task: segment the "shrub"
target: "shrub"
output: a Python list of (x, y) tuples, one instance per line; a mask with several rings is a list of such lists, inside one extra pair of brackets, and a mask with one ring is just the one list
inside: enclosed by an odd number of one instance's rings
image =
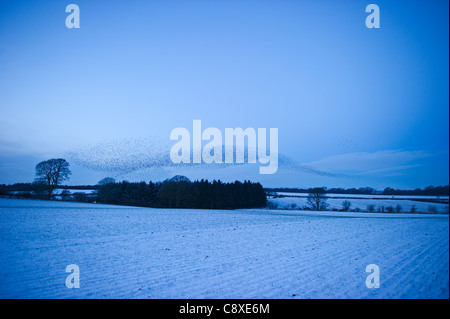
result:
[(432, 205), (431, 204), (428, 208), (428, 212), (431, 213), (437, 213), (438, 211), (436, 207)]
[(278, 208), (278, 204), (276, 202), (268, 201), (267, 204), (267, 208), (272, 209), (276, 209)]

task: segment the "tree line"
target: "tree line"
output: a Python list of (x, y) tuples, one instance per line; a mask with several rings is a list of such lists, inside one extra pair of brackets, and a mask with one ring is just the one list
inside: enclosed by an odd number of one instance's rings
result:
[[(67, 190), (68, 186), (61, 186), (62, 182), (68, 180), (71, 173), (68, 162), (64, 159), (60, 158), (40, 162), (35, 166), (36, 177), (33, 183), (20, 183), (12, 185), (0, 185), (0, 196), (5, 197), (45, 199), (57, 199), (123, 205), (169, 208), (229, 209), (246, 208), (258, 208), (267, 206), (267, 199), (266, 194), (261, 184), (248, 181), (229, 183), (225, 183), (219, 180), (208, 181), (203, 179), (192, 182), (184, 176), (177, 176), (163, 182), (142, 182), (134, 183), (125, 181), (117, 182), (112, 178), (104, 178), (96, 185), (90, 188), (94, 190), (93, 194), (84, 194), (80, 192), (71, 193)], [(54, 191), (58, 188), (65, 189), (59, 194), (55, 196)], [(88, 186), (71, 187), (69, 188), (84, 189), (88, 189)]]
[[(0, 185), (0, 196), (29, 199), (53, 199), (58, 198), (62, 200), (85, 202), (94, 202), (106, 204), (164, 208), (182, 208), (215, 209), (259, 208), (267, 206), (267, 197), (261, 184), (248, 181), (241, 182), (225, 183), (219, 180), (210, 181), (202, 179), (193, 182), (185, 180), (169, 180), (162, 182), (130, 182), (126, 181), (105, 183), (92, 186), (82, 186), (74, 187), (66, 186), (57, 188), (65, 189), (61, 193), (49, 195), (48, 187), (43, 183), (24, 183), (9, 185)], [(94, 193), (86, 194), (80, 192), (70, 193), (66, 189), (92, 189)]]
[[(412, 190), (408, 190), (396, 189), (389, 187), (386, 188), (381, 191), (370, 187), (352, 188), (332, 188), (322, 187), (325, 193), (330, 194), (351, 194), (374, 195), (393, 195), (436, 196), (449, 196), (449, 184), (444, 186), (429, 186), (422, 189), (418, 188)], [(298, 193), (312, 193), (316, 188), (264, 188), (268, 192), (275, 192)]]
[[(449, 196), (449, 186), (429, 186), (424, 189), (402, 190), (387, 188), (380, 192), (370, 187), (345, 189), (339, 188), (309, 188), (305, 189), (293, 188), (278, 188), (264, 189), (260, 183), (254, 183), (249, 181), (229, 183), (225, 183), (219, 180), (208, 181), (203, 179), (192, 182), (184, 176), (177, 176), (163, 182), (143, 182), (133, 183), (125, 181), (117, 182), (112, 178), (104, 178), (96, 186), (61, 186), (62, 181), (68, 180), (71, 173), (68, 162), (60, 158), (41, 162), (36, 165), (36, 177), (34, 183), (19, 183), (11, 185), (0, 185), (0, 196), (5, 197), (46, 199), (55, 198), (53, 193), (56, 188), (64, 189), (57, 197), (63, 200), (70, 200), (111, 204), (169, 208), (229, 209), (246, 208), (258, 208), (268, 206), (266, 192), (291, 192), (308, 193), (307, 203), (312, 210), (324, 210), (328, 207), (326, 194), (373, 194), (396, 195), (418, 195)], [(71, 193), (67, 189), (94, 189), (93, 194), (84, 194), (80, 192)], [(346, 211), (350, 210), (351, 203), (344, 200), (342, 210)]]
[(219, 180), (210, 181), (202, 179), (193, 182), (183, 177), (177, 176), (172, 179), (157, 183), (149, 182), (132, 183), (127, 181), (117, 182), (102, 183), (99, 187), (97, 194), (97, 200), (101, 203), (139, 206), (169, 208), (186, 208), (209, 209), (223, 209), (256, 208), (265, 207), (267, 203), (266, 195), (261, 184), (248, 181), (241, 182), (225, 183)]

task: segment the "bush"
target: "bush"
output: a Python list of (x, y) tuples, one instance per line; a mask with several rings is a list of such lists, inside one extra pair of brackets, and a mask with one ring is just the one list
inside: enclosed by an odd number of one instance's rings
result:
[(63, 190), (61, 193), (61, 199), (65, 201), (72, 199), (72, 197), (70, 191), (67, 190)]
[(79, 202), (92, 202), (93, 200), (87, 195), (83, 193), (79, 192), (75, 192), (72, 196), (73, 200)]
[(437, 213), (438, 211), (436, 207), (431, 205), (428, 207), (428, 212), (431, 213)]
[(267, 208), (272, 209), (276, 209), (278, 208), (278, 204), (276, 202), (268, 201), (267, 204)]

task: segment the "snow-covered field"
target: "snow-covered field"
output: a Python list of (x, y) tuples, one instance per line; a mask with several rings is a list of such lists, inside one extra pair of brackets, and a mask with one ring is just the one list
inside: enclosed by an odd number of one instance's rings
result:
[(58, 195), (62, 194), (65, 190), (69, 193), (72, 194), (76, 193), (89, 194), (95, 193), (95, 190), (91, 189), (63, 189), (58, 188), (54, 190), (52, 194), (54, 195)]
[[(416, 212), (428, 213), (431, 212), (444, 213), (448, 214), (450, 205), (441, 203), (426, 202), (414, 200), (400, 199), (391, 199), (387, 198), (379, 199), (366, 198), (360, 197), (362, 198), (327, 198), (328, 210), (337, 209), (342, 209), (342, 203), (346, 200), (351, 203), (350, 209), (354, 209), (357, 208), (362, 211), (367, 211), (367, 207), (373, 204), (376, 212), (378, 208), (394, 207), (395, 209), (398, 204), (401, 208), (401, 212), (411, 212), (414, 205)], [(307, 198), (307, 194), (303, 197), (287, 197), (269, 198), (268, 201), (277, 205), (277, 207), (282, 209), (303, 208), (308, 207)]]
[[(433, 196), (411, 195), (395, 195), (363, 194), (338, 194), (328, 193), (327, 196), (333, 198), (355, 198), (378, 199), (415, 199), (430, 200), (428, 199), (437, 200), (449, 200), (449, 196)], [(292, 197), (308, 197), (308, 193), (283, 192), (276, 192), (277, 195), (280, 195)]]
[[(265, 210), (183, 210), (138, 208), (66, 202), (0, 199), (0, 261), (0, 298), (284, 298), (449, 298), (449, 215), (380, 214)], [(77, 264), (80, 270), (80, 288), (67, 289), (65, 267), (70, 264)], [(368, 264), (377, 264), (380, 270), (380, 288), (367, 288), (365, 282), (368, 275), (365, 271)]]

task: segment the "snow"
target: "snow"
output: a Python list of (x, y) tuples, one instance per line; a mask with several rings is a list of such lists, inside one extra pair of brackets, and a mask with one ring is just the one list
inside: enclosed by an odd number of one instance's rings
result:
[[(69, 195), (70, 194), (78, 193), (87, 194), (93, 194), (97, 191), (94, 189), (67, 189), (57, 188), (53, 190), (52, 195), (60, 195), (62, 192), (67, 191)], [(30, 193), (30, 191), (10, 191), (9, 193), (13, 194), (17, 194)]]
[[(141, 208), (67, 202), (0, 199), (0, 261), (0, 298), (283, 298), (449, 298), (449, 215), (343, 213), (333, 212), (311, 212), (257, 209), (249, 210), (186, 210)], [(366, 268), (371, 263), (380, 267), (380, 289), (370, 289), (365, 286)], [(80, 270), (80, 289), (68, 289), (65, 285), (68, 264), (77, 264)]]
[[(436, 200), (449, 200), (449, 196), (435, 196), (413, 195), (391, 195), (369, 194), (341, 194), (327, 193), (326, 196), (330, 198), (354, 198), (377, 199), (414, 199), (431, 200), (429, 199)], [(308, 193), (283, 192), (274, 192), (278, 195), (289, 197), (308, 197)]]
[[(359, 208), (360, 210), (367, 211), (367, 205), (374, 205), (376, 210), (380, 207), (386, 207), (390, 206), (394, 208), (398, 205), (400, 206), (403, 212), (410, 212), (413, 206), (414, 206), (417, 212), (428, 213), (431, 208), (435, 208), (438, 213), (448, 213), (448, 204), (418, 201), (414, 200), (396, 199), (382, 199), (360, 198), (347, 199), (345, 198), (327, 198), (326, 202), (329, 210), (336, 209), (342, 209), (342, 203), (346, 200), (351, 203), (351, 209)], [(283, 197), (279, 198), (269, 198), (268, 201), (277, 204), (280, 209), (289, 208), (294, 203), (296, 208), (301, 208), (308, 207), (307, 198), (305, 197)]]
[(58, 188), (54, 190), (52, 194), (55, 195), (60, 195), (63, 191), (67, 190), (69, 194), (79, 193), (86, 194), (91, 194), (96, 192), (96, 190), (92, 189), (64, 189)]

